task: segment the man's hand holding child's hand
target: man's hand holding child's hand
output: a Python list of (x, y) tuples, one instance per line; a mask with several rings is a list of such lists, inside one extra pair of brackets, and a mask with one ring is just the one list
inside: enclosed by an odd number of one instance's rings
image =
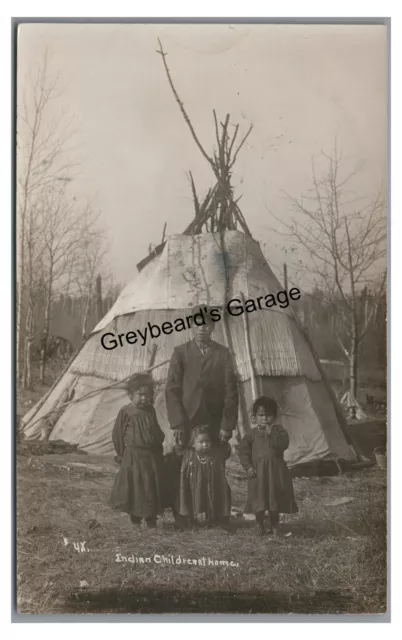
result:
[(249, 466), (246, 472), (248, 477), (251, 478), (255, 478), (256, 476), (255, 472), (253, 467)]

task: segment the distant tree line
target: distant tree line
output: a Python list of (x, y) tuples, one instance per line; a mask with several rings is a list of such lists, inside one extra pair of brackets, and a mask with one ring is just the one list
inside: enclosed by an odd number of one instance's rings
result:
[[(346, 343), (348, 337), (346, 329), (335, 306), (342, 302), (335, 297), (330, 305), (327, 300), (324, 292), (317, 287), (310, 293), (304, 293), (300, 301), (294, 303), (296, 309), (301, 322), (308, 332), (320, 358), (327, 360), (342, 361), (345, 365), (345, 371), (348, 371), (349, 363), (340, 344), (339, 337)], [(385, 380), (385, 372), (387, 364), (387, 320), (386, 316), (387, 308), (385, 292), (383, 293), (377, 305), (368, 331), (361, 341), (359, 347), (360, 376), (364, 378), (372, 374), (383, 375)], [(357, 307), (358, 314), (362, 316), (362, 322), (378, 298), (365, 289), (360, 294)]]
[[(50, 317), (50, 335), (54, 337), (60, 337), (69, 341), (74, 351), (80, 347), (102, 317), (110, 310), (117, 298), (119, 291), (117, 287), (109, 288), (102, 297), (98, 296), (96, 290), (96, 282), (100, 282), (98, 277), (95, 282), (93, 295), (89, 299), (85, 296), (78, 295), (66, 295), (62, 293), (53, 300)], [(35, 323), (38, 335), (42, 335), (44, 320), (45, 299), (43, 295), (37, 298), (35, 311)], [(36, 348), (35, 359), (38, 359), (38, 352)], [(39, 343), (39, 338), (36, 342), (36, 347)]]

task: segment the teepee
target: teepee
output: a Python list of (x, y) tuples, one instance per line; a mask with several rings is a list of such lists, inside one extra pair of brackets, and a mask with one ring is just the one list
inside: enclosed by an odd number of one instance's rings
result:
[[(141, 331), (150, 324), (158, 327), (189, 315), (196, 305), (207, 305), (225, 310), (229, 300), (257, 299), (283, 290), (263, 255), (260, 246), (252, 237), (231, 187), (232, 166), (252, 127), (235, 148), (238, 126), (229, 135), (230, 115), (219, 125), (214, 111), (217, 148), (212, 157), (208, 156), (201, 144), (173, 84), (162, 47), (159, 42), (161, 54), (170, 85), (183, 116), (198, 147), (212, 168), (217, 182), (200, 203), (193, 180), (190, 174), (195, 211), (194, 219), (182, 234), (170, 235), (137, 265), (139, 273), (123, 290), (115, 304), (94, 329), (82, 348), (49, 392), (23, 419), (22, 429), (26, 438), (46, 438), (74, 443), (89, 454), (114, 454), (111, 436), (113, 424), (119, 410), (128, 400), (124, 383), (132, 374), (151, 369), (156, 384), (155, 407), (160, 424), (165, 433), (165, 452), (171, 449), (173, 442), (167, 418), (164, 391), (169, 361), (174, 347), (192, 338), (189, 330), (177, 331), (148, 340), (143, 347), (138, 339), (134, 345), (124, 341), (114, 349), (105, 349), (101, 341), (105, 333), (118, 335)], [(257, 395), (267, 395), (276, 399), (280, 409), (280, 420), (290, 435), (290, 446), (285, 455), (289, 466), (328, 460), (354, 461), (358, 457), (350, 442), (344, 417), (311, 344), (291, 306), (275, 306), (236, 316), (222, 312), (222, 321), (216, 322), (213, 339), (229, 347), (234, 359), (239, 389), (239, 435), (251, 429), (249, 407)]]
[[(254, 299), (283, 289), (265, 259), (257, 242), (238, 229), (192, 235), (178, 234), (168, 237), (160, 254), (152, 257), (132, 282), (125, 287), (115, 304), (94, 330), (78, 354), (44, 400), (31, 410), (23, 419), (23, 431), (26, 438), (40, 438), (46, 433), (50, 440), (62, 440), (77, 444), (81, 449), (94, 454), (113, 454), (111, 435), (114, 420), (120, 407), (128, 400), (122, 381), (152, 365), (156, 388), (155, 406), (161, 426), (166, 434), (165, 449), (169, 451), (172, 441), (166, 414), (164, 391), (169, 359), (175, 346), (191, 338), (190, 331), (178, 331), (155, 338), (145, 345), (124, 343), (112, 350), (105, 350), (100, 341), (105, 333), (122, 334), (143, 329), (149, 323), (161, 327), (164, 322), (186, 317), (197, 304), (224, 309), (228, 299)], [(357, 457), (347, 441), (341, 415), (317, 361), (291, 307), (283, 308), (276, 306), (240, 316), (225, 315), (215, 326), (214, 340), (230, 346), (235, 359), (240, 393), (239, 423), (242, 431), (250, 428), (248, 409), (256, 392), (274, 397), (279, 404), (281, 421), (289, 433), (291, 443), (286, 455), (289, 466), (323, 460), (345, 459), (351, 461)]]

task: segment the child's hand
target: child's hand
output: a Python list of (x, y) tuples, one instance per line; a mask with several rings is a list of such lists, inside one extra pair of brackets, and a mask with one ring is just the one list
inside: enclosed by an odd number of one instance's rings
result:
[(122, 456), (116, 455), (114, 458), (115, 462), (120, 465), (122, 462)]
[(188, 437), (187, 433), (183, 430), (179, 429), (173, 429), (173, 434), (175, 445), (184, 449), (186, 448), (187, 444)]
[(228, 443), (231, 438), (232, 434), (230, 431), (225, 431), (227, 430), (220, 429), (219, 436), (220, 440), (224, 443)]
[(249, 467), (246, 472), (248, 477), (251, 478), (255, 478), (256, 476), (255, 472), (253, 468), (254, 467)]
[(186, 450), (184, 446), (183, 445), (175, 444), (173, 448), (173, 450), (176, 456), (180, 458), (183, 457)]
[(221, 441), (220, 444), (220, 448), (221, 454), (224, 460), (228, 459), (230, 457), (231, 453), (231, 447), (229, 443), (225, 442), (225, 443)]

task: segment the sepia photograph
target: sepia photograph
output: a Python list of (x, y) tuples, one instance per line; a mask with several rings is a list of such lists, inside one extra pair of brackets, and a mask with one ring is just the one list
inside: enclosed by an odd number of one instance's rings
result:
[(128, 621), (152, 614), (373, 614), (380, 616), (389, 612), (387, 496), (388, 112), (388, 22), (373, 24), (282, 24), (235, 22), (31, 22), (27, 19), (15, 25), (15, 257), (15, 611), (21, 616), (69, 614), (135, 614)]

